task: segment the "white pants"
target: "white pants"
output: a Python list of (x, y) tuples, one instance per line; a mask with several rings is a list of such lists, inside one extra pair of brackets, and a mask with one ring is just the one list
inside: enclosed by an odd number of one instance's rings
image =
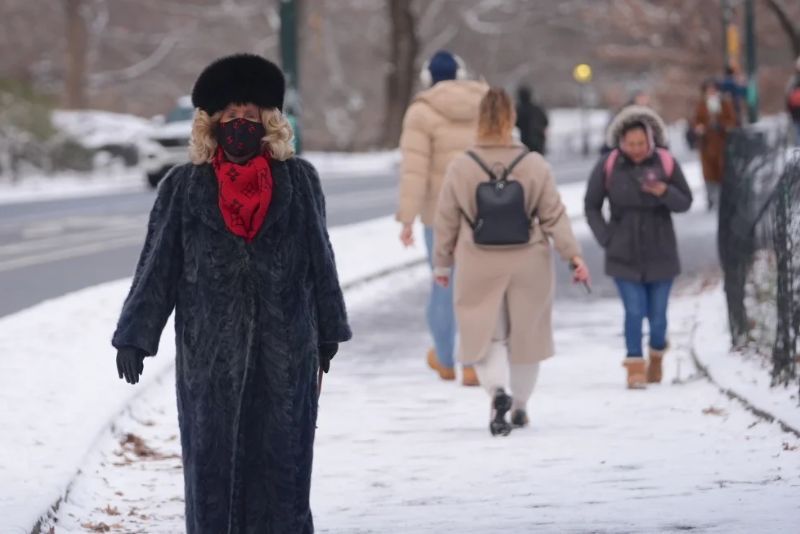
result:
[(509, 340), (510, 324), (507, 299), (503, 300), (495, 332), (488, 351), (485, 357), (474, 365), (477, 374), (481, 385), (492, 398), (499, 388), (510, 391), (513, 401), (513, 409), (526, 409), (527, 403), (533, 392), (538, 377), (540, 362), (529, 364), (509, 364)]

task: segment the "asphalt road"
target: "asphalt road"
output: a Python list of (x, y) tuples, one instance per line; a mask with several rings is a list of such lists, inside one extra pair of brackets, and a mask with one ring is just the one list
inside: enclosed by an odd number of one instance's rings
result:
[[(132, 275), (145, 234), (147, 215), (154, 199), (153, 191), (28, 203), (0, 205), (0, 316), (12, 313), (46, 300), (83, 288)], [(323, 186), (327, 197), (329, 225), (334, 226), (357, 222), (391, 214), (395, 210), (397, 178), (394, 174), (352, 177), (323, 177)], [(701, 215), (685, 215), (680, 224), (683, 253), (688, 272), (704, 272), (716, 265), (713, 242), (713, 226), (709, 231), (708, 217)], [(583, 240), (586, 256), (595, 274), (595, 296), (613, 295), (613, 287), (602, 276), (602, 256), (600, 250), (587, 235)], [(577, 159), (553, 164), (558, 182), (563, 184), (585, 180), (593, 162)], [(570, 286), (566, 269), (559, 269), (559, 294), (565, 297), (584, 298), (581, 290)]]

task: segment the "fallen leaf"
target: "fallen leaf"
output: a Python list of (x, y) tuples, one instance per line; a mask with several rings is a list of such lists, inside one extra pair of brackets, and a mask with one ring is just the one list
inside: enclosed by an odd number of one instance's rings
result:
[(96, 523), (87, 522), (80, 525), (91, 532), (110, 532), (111, 528), (110, 526), (102, 522)]
[(117, 507), (112, 507), (109, 503), (105, 508), (100, 511), (102, 511), (109, 515), (115, 516), (120, 514), (119, 509), (118, 511)]
[(709, 407), (702, 410), (702, 413), (706, 415), (723, 416), (727, 414), (726, 410), (712, 406)]

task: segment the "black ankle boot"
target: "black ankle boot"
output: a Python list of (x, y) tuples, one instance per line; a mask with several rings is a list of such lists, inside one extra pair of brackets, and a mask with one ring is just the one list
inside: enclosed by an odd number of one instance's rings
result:
[(506, 421), (505, 417), (512, 405), (512, 398), (506, 394), (504, 390), (500, 387), (495, 394), (492, 405), (493, 409), (493, 417), (490, 423), (490, 431), (493, 436), (506, 436), (511, 432), (512, 428), (510, 424)]
[(516, 428), (526, 427), (529, 423), (529, 419), (525, 410), (523, 409), (517, 409), (512, 412), (511, 417), (511, 425)]

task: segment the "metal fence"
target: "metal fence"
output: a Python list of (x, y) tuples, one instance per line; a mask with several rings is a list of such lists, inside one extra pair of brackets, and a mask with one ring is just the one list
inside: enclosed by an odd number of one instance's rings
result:
[(725, 171), (719, 211), (718, 243), (728, 307), (728, 316), (733, 346), (760, 356), (771, 365), (773, 385), (787, 385), (798, 379), (798, 338), (800, 334), (800, 150), (788, 148), (786, 131), (769, 131), (753, 129), (741, 129), (732, 133), (727, 141)]

